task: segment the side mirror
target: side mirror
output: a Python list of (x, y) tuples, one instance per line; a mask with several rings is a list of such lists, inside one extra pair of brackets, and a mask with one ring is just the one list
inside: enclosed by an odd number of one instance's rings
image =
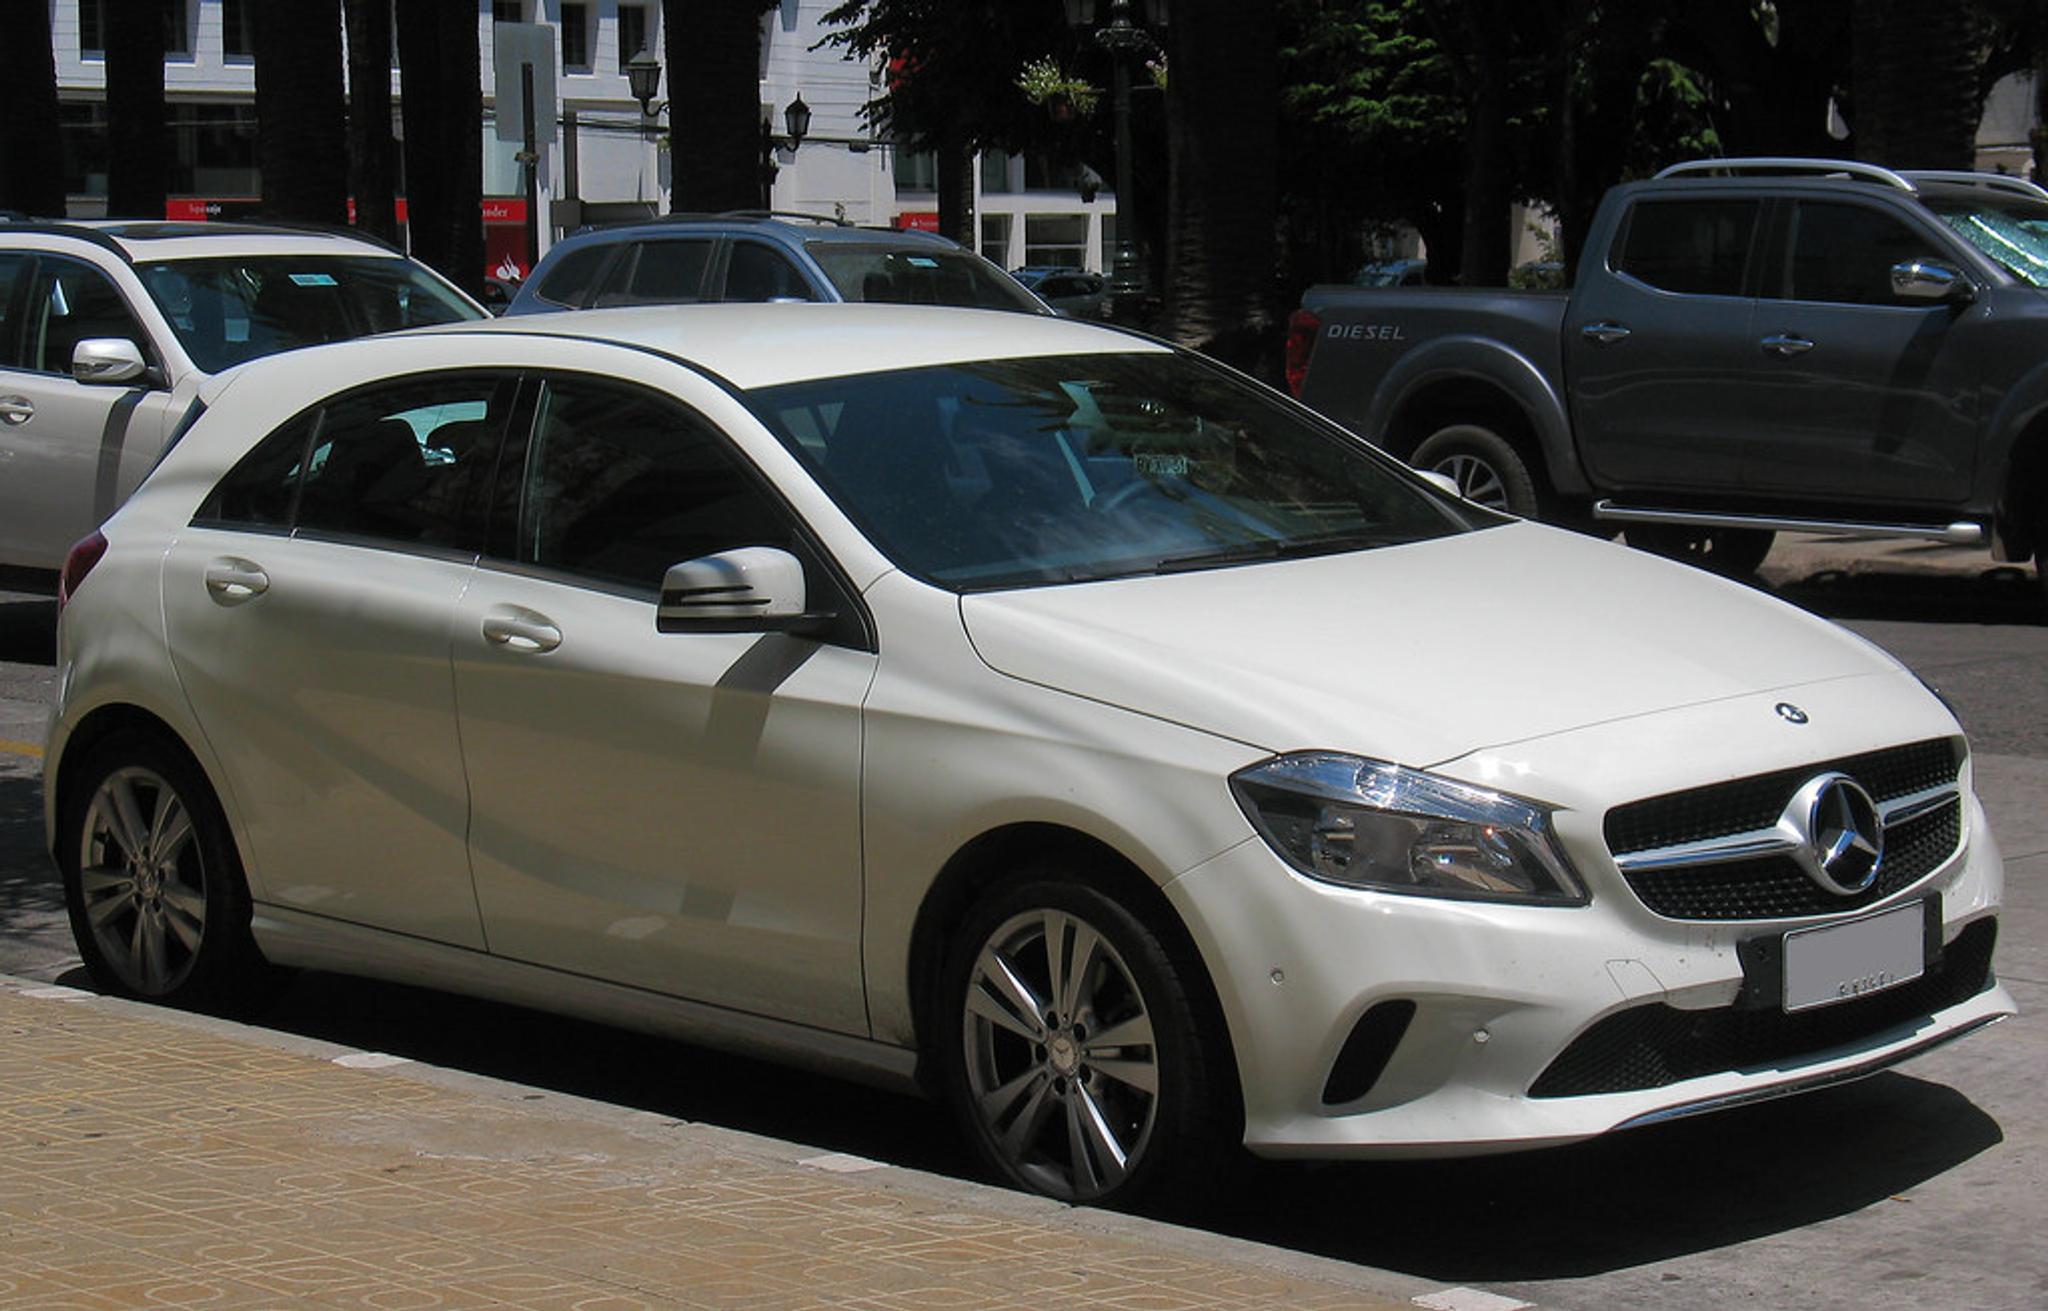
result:
[(89, 338), (76, 343), (72, 357), (71, 370), (74, 380), (86, 384), (121, 384), (144, 378), (150, 370), (140, 350), (134, 342), (125, 338)]
[(665, 572), (655, 624), (662, 633), (810, 633), (823, 629), (836, 615), (806, 611), (803, 565), (793, 554), (777, 548), (756, 546), (724, 551), (674, 565)]
[(1462, 498), (1462, 494), (1454, 477), (1439, 470), (1431, 469), (1415, 469), (1416, 474), (1451, 496)]
[(1976, 287), (1953, 266), (1930, 260), (1913, 260), (1892, 265), (1889, 275), (1892, 293), (1900, 299), (1931, 303), (1950, 302), (1965, 304), (1975, 300)]

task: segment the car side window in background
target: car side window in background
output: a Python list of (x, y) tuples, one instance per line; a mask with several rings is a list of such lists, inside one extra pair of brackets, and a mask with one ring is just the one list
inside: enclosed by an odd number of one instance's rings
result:
[(16, 354), (13, 333), (15, 322), (13, 315), (15, 294), (19, 287), (22, 271), (28, 259), (23, 255), (0, 254), (0, 367), (18, 367), (19, 361)]
[(266, 438), (228, 474), (199, 512), (199, 522), (227, 526), (270, 527), (464, 549), (476, 544), (483, 497), (492, 476), (496, 445), (514, 391), (513, 379), (501, 375), (464, 373), (363, 389), (303, 413)]
[(617, 248), (609, 244), (593, 244), (564, 254), (535, 288), (535, 294), (541, 299), (563, 306), (580, 308), (608, 258)]
[(40, 261), (22, 325), (25, 335), (23, 354), (29, 368), (49, 373), (70, 374), (75, 345), (89, 339), (118, 338), (131, 341), (146, 359), (153, 362), (154, 356), (148, 337), (113, 283), (100, 270), (79, 262), (46, 256)]
[(735, 241), (728, 259), (724, 296), (727, 301), (758, 302), (780, 299), (815, 300), (802, 275), (793, 262), (774, 248), (759, 242)]
[(593, 300), (594, 307), (646, 304), (685, 303), (701, 301), (713, 243), (710, 239), (649, 240), (638, 244), (623, 256)]
[(1653, 287), (1670, 292), (1737, 297), (1743, 293), (1744, 272), (1758, 222), (1759, 200), (1640, 200), (1630, 211), (1620, 245), (1612, 257), (1612, 268)]
[(1764, 294), (1796, 300), (1866, 305), (1918, 304), (1895, 296), (1890, 285), (1890, 268), (1897, 263), (1940, 256), (1933, 242), (1893, 216), (1862, 205), (1802, 201), (1794, 206), (1787, 236), (1785, 266), (1768, 284)]
[(597, 379), (549, 378), (539, 398), (521, 498), (518, 556), (523, 563), (575, 573), (599, 581), (656, 591), (669, 566), (734, 547), (764, 545), (792, 548), (793, 535), (784, 514), (745, 471), (705, 420), (649, 393)]

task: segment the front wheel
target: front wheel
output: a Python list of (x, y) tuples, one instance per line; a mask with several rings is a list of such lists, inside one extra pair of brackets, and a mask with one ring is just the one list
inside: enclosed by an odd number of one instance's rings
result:
[(156, 737), (122, 732), (95, 746), (77, 767), (79, 784), (69, 788), (61, 816), (58, 851), (69, 916), (82, 958), (97, 984), (114, 993), (181, 1005), (226, 1001), (233, 986), (247, 979), (260, 959), (249, 932), (250, 902), (224, 818), (207, 783), (187, 758)]
[(1409, 461), (1415, 468), (1443, 473), (1453, 479), (1461, 496), (1486, 508), (1530, 519), (1538, 517), (1540, 506), (1535, 478), (1526, 461), (1510, 442), (1489, 429), (1468, 423), (1444, 427), (1422, 441)]
[(1214, 1123), (1219, 1067), (1181, 974), (1153, 929), (1095, 887), (1077, 882), (1040, 880), (1000, 889), (969, 911), (942, 976), (942, 1054), (947, 1091), (963, 1126), (985, 1162), (1010, 1184), (1067, 1202), (1125, 1206), (1170, 1178), (1199, 1174), (1222, 1144)]
[(1746, 577), (1755, 573), (1767, 556), (1774, 542), (1775, 534), (1772, 530), (1683, 526), (1685, 525), (1644, 523), (1627, 525), (1624, 538), (1630, 546), (1690, 563), (1733, 577)]

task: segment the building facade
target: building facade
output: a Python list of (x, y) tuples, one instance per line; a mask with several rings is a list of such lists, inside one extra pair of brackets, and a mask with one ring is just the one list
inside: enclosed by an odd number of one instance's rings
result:
[[(541, 244), (584, 223), (667, 211), (671, 180), (666, 117), (648, 119), (630, 92), (625, 65), (642, 49), (665, 64), (660, 0), (476, 0), (485, 110), (483, 190), (494, 272), (523, 267), (524, 186), (515, 140), (499, 139), (494, 31), (498, 23), (540, 24), (553, 33), (557, 131), (540, 149)], [(761, 112), (779, 137), (787, 106), (800, 95), (813, 114), (809, 132), (796, 150), (777, 140), (771, 207), (873, 225), (934, 227), (937, 212), (931, 157), (901, 150), (872, 132), (860, 110), (881, 86), (881, 68), (821, 45), (832, 0), (783, 0), (762, 17)], [(162, 0), (167, 32), (166, 91), (173, 218), (222, 217), (253, 208), (262, 186), (257, 169), (251, 0)], [(1086, 200), (1072, 179), (1029, 159), (990, 153), (975, 168), (977, 245), (1003, 268), (1055, 263), (1100, 270), (1114, 237), (1115, 198), (1105, 186)], [(69, 211), (79, 218), (104, 215), (106, 191), (104, 32), (117, 7), (109, 0), (51, 0), (52, 29), (62, 111)], [(657, 104), (666, 98), (670, 72), (665, 68)], [(404, 95), (393, 57), (393, 94)]]

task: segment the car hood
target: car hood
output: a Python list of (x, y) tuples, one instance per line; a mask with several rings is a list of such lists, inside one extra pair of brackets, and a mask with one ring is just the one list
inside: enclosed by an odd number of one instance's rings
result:
[(1480, 749), (1674, 708), (1900, 668), (1865, 640), (1743, 585), (1611, 543), (1533, 524), (1517, 523), (1446, 538), (1341, 555), (962, 597), (962, 622), (982, 660), (1003, 674), (1271, 750), (1340, 749), (1425, 767)]

